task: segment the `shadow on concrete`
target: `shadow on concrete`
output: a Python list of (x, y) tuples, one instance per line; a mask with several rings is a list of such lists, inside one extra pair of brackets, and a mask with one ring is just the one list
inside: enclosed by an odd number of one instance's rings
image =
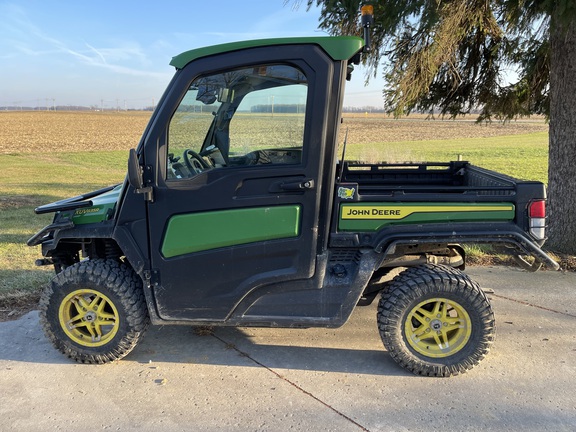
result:
[[(284, 369), (376, 375), (391, 375), (412, 376), (395, 364), (383, 347), (379, 350), (350, 349), (339, 347), (312, 347), (306, 330), (298, 330), (298, 335), (291, 331), (288, 339), (292, 342), (286, 345), (258, 344), (240, 328), (217, 328), (205, 335), (199, 335), (196, 328), (187, 326), (151, 326), (137, 346), (123, 361), (135, 361), (140, 363), (159, 362), (249, 367), (265, 367), (271, 369)], [(38, 320), (38, 311), (32, 311), (18, 320), (0, 324), (0, 360), (42, 364), (77, 364), (56, 350), (44, 335)], [(330, 342), (331, 335), (321, 342), (325, 345)], [(290, 330), (277, 329), (278, 332)], [(273, 339), (277, 341), (277, 334)]]
[(291, 333), (290, 344), (280, 345), (261, 343), (257, 344), (240, 328), (216, 328), (213, 332), (202, 336), (194, 333), (194, 328), (181, 326), (151, 327), (142, 341), (126, 359), (144, 363), (159, 362), (251, 367), (265, 367), (271, 369), (285, 369), (374, 375), (413, 376), (395, 363), (383, 347), (379, 350), (350, 349), (338, 347), (311, 347), (306, 330), (300, 330), (301, 336), (295, 336)]

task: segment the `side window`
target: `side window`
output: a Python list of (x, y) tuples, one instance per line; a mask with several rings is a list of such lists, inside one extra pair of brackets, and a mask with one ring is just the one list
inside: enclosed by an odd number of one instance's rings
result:
[[(239, 163), (258, 164), (280, 163), (287, 164), (297, 164), (301, 162), (306, 104), (307, 86), (300, 84), (296, 84), (283, 87), (274, 87), (249, 93), (241, 102), (231, 123), (230, 130), (230, 155), (233, 163), (236, 158)], [(250, 160), (243, 159), (242, 155), (255, 158)]]
[(193, 81), (172, 117), (169, 127), (168, 142), (167, 176), (169, 180), (188, 178), (209, 169), (268, 164), (301, 164), (307, 93), (307, 83), (305, 75), (299, 69), (286, 65), (258, 65), (252, 67), (218, 73), (213, 75), (199, 77)]

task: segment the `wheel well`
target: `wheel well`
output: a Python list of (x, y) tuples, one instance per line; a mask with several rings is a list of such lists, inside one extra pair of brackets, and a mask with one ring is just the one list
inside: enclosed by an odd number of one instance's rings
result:
[(454, 244), (426, 244), (421, 244), (399, 245), (396, 249), (396, 254), (384, 258), (379, 267), (374, 272), (362, 295), (359, 305), (363, 306), (371, 304), (376, 296), (385, 289), (387, 285), (398, 272), (408, 268), (429, 264), (440, 264), (459, 269), (464, 271), (465, 265), (465, 251), (460, 245)]
[(115, 240), (110, 238), (85, 238), (81, 239), (63, 239), (58, 243), (57, 247), (48, 253), (57, 273), (85, 258), (96, 259), (108, 259), (120, 262), (126, 261), (123, 252)]
[(380, 267), (412, 267), (424, 264), (442, 264), (458, 268), (464, 271), (465, 265), (465, 252), (461, 245), (457, 244), (429, 243), (417, 243), (413, 244), (399, 244), (395, 246), (394, 253), (384, 257)]

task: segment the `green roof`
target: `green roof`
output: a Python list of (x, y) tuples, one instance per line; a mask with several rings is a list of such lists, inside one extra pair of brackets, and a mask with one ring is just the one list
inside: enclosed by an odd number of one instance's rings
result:
[(178, 69), (182, 69), (190, 62), (199, 58), (217, 54), (264, 46), (279, 45), (314, 44), (320, 45), (333, 60), (348, 60), (364, 46), (364, 41), (362, 38), (353, 36), (337, 36), (335, 37), (311, 37), (265, 39), (235, 42), (211, 46), (190, 50), (173, 57), (170, 64)]

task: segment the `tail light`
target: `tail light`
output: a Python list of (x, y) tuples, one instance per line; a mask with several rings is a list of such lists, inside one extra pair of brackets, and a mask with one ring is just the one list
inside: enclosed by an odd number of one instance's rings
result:
[(534, 201), (529, 204), (528, 212), (529, 216), (529, 227), (531, 235), (538, 240), (545, 240), (546, 218), (546, 207), (545, 200), (537, 200), (539, 201)]

